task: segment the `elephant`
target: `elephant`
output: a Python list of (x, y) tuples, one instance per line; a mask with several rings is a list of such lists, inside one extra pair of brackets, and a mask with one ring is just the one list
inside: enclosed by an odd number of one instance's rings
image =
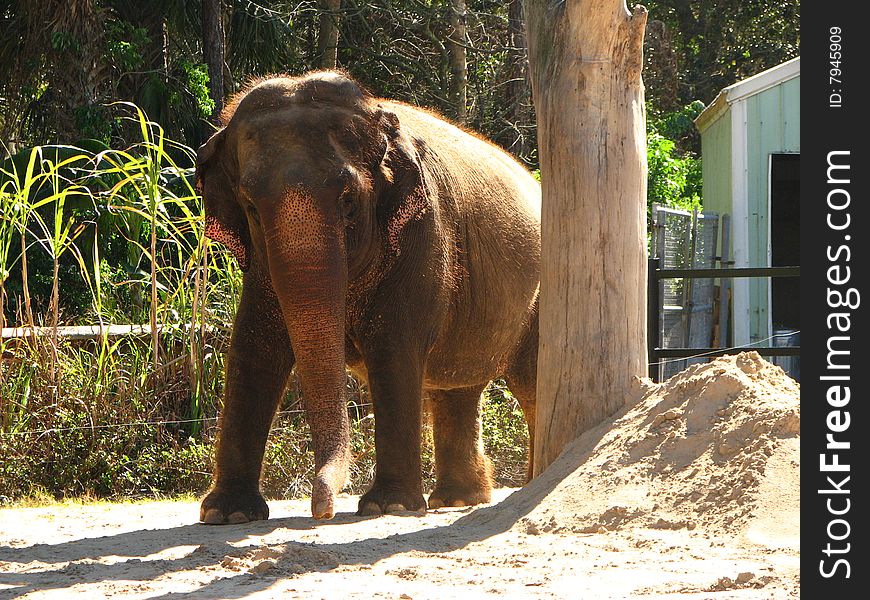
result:
[[(272, 76), (252, 83), (225, 105), (219, 129), (197, 150), (195, 178), (205, 206), (205, 235), (229, 248), (245, 274), (226, 359), (226, 377), (212, 486), (201, 502), (200, 521), (211, 524), (240, 523), (268, 518), (268, 507), (259, 489), (263, 457), (270, 425), (293, 368), (299, 380), (315, 463), (311, 492), (311, 514), (316, 520), (334, 517), (336, 497), (348, 478), (350, 429), (344, 393), (348, 369), (369, 387), (375, 422), (376, 473), (370, 489), (359, 499), (359, 516), (489, 503), (493, 484), (491, 463), (482, 450), (480, 395), (491, 379), (502, 377), (521, 403), (533, 441), (538, 328), (537, 316), (540, 273), (540, 185), (524, 167), (499, 148), (422, 108), (373, 96), (343, 71), (317, 71), (298, 76)], [(437, 485), (425, 500), (421, 472), (421, 429), (424, 400), (431, 406)]]

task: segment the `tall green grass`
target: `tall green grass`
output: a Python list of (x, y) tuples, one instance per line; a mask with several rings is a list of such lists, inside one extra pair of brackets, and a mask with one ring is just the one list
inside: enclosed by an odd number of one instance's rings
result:
[[(19, 497), (45, 491), (55, 496), (82, 495), (108, 496), (199, 490), (209, 479), (211, 447), (223, 378), (223, 352), (242, 276), (224, 252), (211, 250), (202, 234), (203, 208), (192, 182), (193, 150), (173, 142), (136, 107), (130, 106), (130, 116), (139, 126), (141, 140), (127, 148), (93, 152), (66, 146), (42, 146), (5, 162), (0, 177), (0, 307), (8, 306), (7, 282), (17, 270), (20, 287), (16, 322), (2, 324), (24, 327), (25, 335), (0, 341), (0, 495)], [(70, 255), (90, 293), (91, 303), (82, 314), (62, 314), (60, 264), (66, 255)], [(50, 299), (44, 312), (34, 312), (28, 259), (42, 252), (52, 263)], [(130, 274), (107, 262), (101, 252), (109, 239), (122, 240), (128, 263), (140, 266)], [(91, 340), (73, 342), (58, 335), (60, 324), (99, 325), (102, 334)], [(107, 325), (132, 322), (147, 323), (148, 338), (110, 338)], [(35, 325), (48, 327), (49, 335), (32, 335)], [(148, 298), (139, 306), (129, 298)]]
[[(125, 105), (142, 138), (127, 148), (89, 150), (68, 146), (41, 146), (6, 161), (0, 173), (0, 316), (13, 300), (17, 310), (11, 323), (0, 317), (0, 325), (23, 327), (26, 334), (0, 343), (0, 499), (53, 496), (131, 497), (203, 492), (210, 480), (219, 405), (223, 387), (224, 355), (241, 285), (241, 273), (230, 254), (203, 237), (203, 204), (193, 185), (194, 150), (172, 141), (135, 106)], [(313, 464), (297, 386), (290, 386), (276, 419), (267, 450), (263, 486), (269, 496), (289, 497), (307, 494)], [(493, 387), (487, 394), (485, 430), (488, 451), (495, 459), (498, 481), (508, 485), (521, 485), (525, 472), (525, 429), (516, 401), (503, 388)], [(366, 413), (366, 392), (349, 378), (349, 402), (363, 406), (353, 424), (353, 451), (356, 459), (350, 491), (363, 492), (374, 474), (373, 419)], [(74, 264), (77, 276), (89, 292), (88, 305), (76, 315), (65, 311), (61, 264)], [(97, 338), (77, 341), (58, 335), (60, 325), (92, 325), (100, 328)], [(31, 293), (32, 276), (51, 278), (49, 301), (37, 303)], [(143, 336), (109, 337), (109, 324), (146, 324)], [(122, 244), (127, 271), (107, 260), (106, 249)], [(429, 484), (433, 470), (430, 435), (423, 451)], [(32, 259), (47, 263), (52, 273), (34, 273)], [(36, 326), (48, 327), (49, 335), (32, 335)], [(16, 284), (14, 299), (9, 292), (13, 274)]]

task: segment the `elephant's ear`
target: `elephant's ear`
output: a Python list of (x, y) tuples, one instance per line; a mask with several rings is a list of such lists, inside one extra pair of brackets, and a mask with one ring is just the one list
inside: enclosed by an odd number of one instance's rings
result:
[(429, 211), (431, 201), (422, 164), (422, 152), (426, 149), (419, 147), (423, 142), (413, 140), (402, 128), (398, 116), (394, 113), (381, 108), (378, 113), (381, 132), (383, 157), (380, 166), (381, 174), (386, 184), (378, 208), (379, 220), (386, 225), (386, 237), (392, 251), (396, 254), (400, 253), (400, 242), (403, 231), (413, 222), (421, 219)]
[(234, 196), (229, 178), (223, 164), (221, 153), (224, 145), (224, 130), (220, 130), (205, 142), (198, 150), (196, 162), (196, 184), (203, 196), (205, 207), (205, 235), (227, 247), (237, 259), (241, 269), (246, 272), (250, 265), (250, 237), (246, 218)]

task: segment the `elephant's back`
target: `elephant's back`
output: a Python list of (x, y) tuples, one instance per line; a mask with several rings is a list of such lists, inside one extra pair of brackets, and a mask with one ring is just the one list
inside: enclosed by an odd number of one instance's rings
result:
[(459, 199), (482, 192), (491, 194), (494, 186), (503, 188), (522, 209), (529, 211), (540, 222), (540, 186), (528, 170), (500, 147), (448, 121), (436, 114), (420, 108), (393, 101), (382, 101), (386, 108), (396, 113), (403, 129), (412, 137), (424, 161), (439, 182), (451, 188), (450, 192), (458, 195)]

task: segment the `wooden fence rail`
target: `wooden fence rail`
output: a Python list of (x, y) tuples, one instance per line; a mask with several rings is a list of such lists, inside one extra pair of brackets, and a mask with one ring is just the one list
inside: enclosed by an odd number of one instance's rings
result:
[[(85, 326), (58, 326), (57, 331), (57, 337), (69, 340), (96, 340), (104, 336), (113, 339), (123, 337), (149, 337), (151, 333), (151, 325), (123, 324), (111, 324), (102, 326), (97, 325)], [(0, 339), (7, 340), (24, 339), (31, 336), (40, 337), (53, 337), (53, 327), (7, 327), (0, 330)], [(158, 328), (158, 334), (167, 331), (181, 329), (188, 332), (191, 328), (191, 324), (180, 324), (174, 325), (160, 324)], [(218, 329), (214, 326), (205, 326), (204, 331), (211, 333)]]

